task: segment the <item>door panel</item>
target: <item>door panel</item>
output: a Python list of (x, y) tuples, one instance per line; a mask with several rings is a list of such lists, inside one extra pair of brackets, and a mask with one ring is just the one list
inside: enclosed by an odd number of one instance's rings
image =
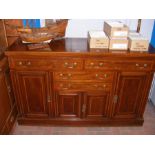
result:
[(6, 81), (5, 77), (3, 72), (0, 71), (0, 130), (1, 130), (5, 122), (8, 117), (9, 114), (11, 110), (11, 106), (8, 92)]
[(68, 117), (73, 118), (82, 116), (81, 115), (81, 94), (77, 92), (64, 92), (58, 91), (56, 94), (57, 111), (57, 116), (62, 117)]
[(109, 93), (105, 92), (88, 92), (84, 94), (84, 103), (86, 107), (86, 108), (85, 112), (84, 117), (89, 118), (93, 118), (93, 117), (95, 118), (100, 117), (98, 118), (106, 117), (106, 110), (108, 105), (109, 99)]
[(118, 95), (118, 100), (115, 106), (115, 108), (114, 117), (119, 118), (134, 118), (137, 116), (138, 108), (140, 108), (140, 106), (142, 102), (142, 95), (144, 91), (145, 87), (144, 87), (146, 83), (146, 73), (136, 73), (124, 72), (119, 74), (118, 85), (116, 94)]
[(21, 100), (24, 111), (24, 114), (28, 117), (47, 117), (49, 113), (49, 107), (48, 98), (49, 94), (48, 81), (48, 74), (45, 72), (18, 72), (18, 81), (19, 83)]

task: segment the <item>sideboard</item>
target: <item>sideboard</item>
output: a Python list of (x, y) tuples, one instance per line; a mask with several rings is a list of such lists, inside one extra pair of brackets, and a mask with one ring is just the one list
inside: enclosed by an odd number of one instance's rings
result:
[(59, 40), (51, 41), (49, 48), (37, 50), (29, 50), (27, 44), (23, 44), (21, 40), (17, 39), (15, 43), (9, 47), (5, 53), (8, 57), (11, 76), (16, 102), (18, 109), (18, 123), (23, 124), (48, 125), (85, 126), (91, 125), (106, 126), (143, 125), (144, 120), (143, 116), (147, 102), (150, 88), (155, 68), (155, 54), (150, 52), (146, 53), (131, 53), (128, 51), (107, 51), (96, 49), (90, 50), (88, 46), (87, 39), (83, 38), (66, 38)]

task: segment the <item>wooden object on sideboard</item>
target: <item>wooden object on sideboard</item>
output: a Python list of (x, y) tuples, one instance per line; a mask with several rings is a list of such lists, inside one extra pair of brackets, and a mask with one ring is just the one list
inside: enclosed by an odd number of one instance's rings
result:
[(14, 97), (11, 84), (8, 62), (6, 57), (0, 60), (0, 134), (9, 134), (15, 122), (17, 114), (17, 110), (16, 109)]
[(99, 50), (89, 50), (87, 42), (87, 39), (66, 38), (61, 40), (52, 41), (49, 45), (50, 49), (32, 50), (28, 50), (27, 45), (22, 43), (20, 39), (15, 42), (5, 53), (8, 56), (12, 82), (19, 114), (18, 121), (21, 124), (42, 124), (83, 126), (88, 125), (108, 125), (112, 126), (125, 125), (142, 125), (144, 120), (143, 117), (152, 80), (155, 69), (155, 54), (147, 53), (131, 53), (127, 52), (122, 53), (110, 51), (102, 52)]
[(6, 34), (4, 22), (1, 18), (0, 21), (0, 52), (3, 52), (8, 45), (7, 38), (6, 39)]
[(19, 35), (17, 31), (17, 27), (23, 26), (22, 19), (3, 19), (2, 21), (4, 25), (6, 37), (7, 42), (7, 46), (8, 46), (12, 45), (19, 36)]

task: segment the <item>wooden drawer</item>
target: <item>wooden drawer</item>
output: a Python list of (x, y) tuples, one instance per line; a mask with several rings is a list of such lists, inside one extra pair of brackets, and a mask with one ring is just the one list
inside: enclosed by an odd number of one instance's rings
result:
[(68, 69), (75, 70), (79, 70), (83, 68), (83, 61), (79, 59), (71, 59), (73, 60), (63, 59), (64, 60), (60, 59), (56, 60), (44, 59), (45, 60), (41, 59), (12, 59), (10, 63), (11, 68), (20, 69), (45, 69), (45, 70), (49, 69), (62, 70), (62, 69), (64, 70)]
[(113, 61), (115, 62), (111, 61), (106, 61), (98, 59), (99, 60), (91, 59), (90, 60), (86, 60), (85, 63), (85, 68), (88, 69), (101, 69), (105, 70), (103, 69), (119, 70), (130, 70), (134, 71), (132, 70), (139, 71), (147, 71), (152, 69), (153, 63), (154, 62), (148, 61)]
[(71, 70), (79, 70), (83, 69), (83, 60), (74, 58), (70, 59), (60, 59), (53, 61), (54, 67), (54, 69), (59, 70), (63, 69), (68, 70), (68, 69)]
[(101, 59), (87, 59), (89, 60), (85, 60), (85, 69), (114, 69), (114, 63), (109, 61), (110, 62), (106, 61), (105, 61)]
[(80, 80), (84, 81), (82, 80), (98, 81), (104, 81), (111, 82), (113, 79), (114, 73), (112, 72), (102, 71), (104, 72), (55, 72), (54, 74), (54, 78), (55, 80), (59, 80), (63, 81), (67, 80), (71, 81), (69, 80), (75, 80), (82, 81)]
[(149, 61), (143, 61), (145, 62), (141, 61), (137, 62), (133, 61), (127, 61), (129, 62), (125, 61), (127, 62), (116, 63), (115, 69), (116, 68), (122, 70), (126, 70), (126, 71), (130, 70), (141, 71), (147, 71), (152, 69), (152, 67), (153, 63)]
[(106, 83), (101, 82), (103, 83), (94, 83), (90, 82), (92, 83), (86, 82), (81, 83), (83, 82), (79, 83), (80, 82), (67, 82), (57, 81), (56, 83), (55, 81), (54, 88), (56, 90), (82, 90), (80, 91), (89, 90), (97, 90), (110, 91), (112, 88), (112, 83), (107, 83), (105, 82)]
[(10, 63), (10, 67), (12, 68), (19, 69), (31, 69), (29, 70), (34, 69), (46, 69), (44, 70), (48, 69), (52, 69), (53, 67), (53, 62), (48, 60), (44, 60), (40, 59), (42, 60), (34, 59), (12, 59)]

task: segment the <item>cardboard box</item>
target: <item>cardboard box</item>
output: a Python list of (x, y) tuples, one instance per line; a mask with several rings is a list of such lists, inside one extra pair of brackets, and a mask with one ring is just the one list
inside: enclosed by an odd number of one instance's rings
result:
[(112, 39), (111, 37), (109, 45), (109, 50), (128, 50), (128, 39)]
[(141, 35), (140, 34), (138, 35), (131, 35), (130, 33), (129, 40), (129, 50), (132, 51), (144, 52), (148, 51), (149, 45), (149, 43), (148, 39), (147, 39)]
[(88, 34), (88, 39), (89, 47), (95, 49), (108, 49), (109, 45), (109, 39), (103, 31), (89, 31)]
[(104, 24), (104, 32), (111, 38), (126, 38), (128, 37), (129, 29), (126, 25), (120, 22), (111, 22), (105, 21)]

